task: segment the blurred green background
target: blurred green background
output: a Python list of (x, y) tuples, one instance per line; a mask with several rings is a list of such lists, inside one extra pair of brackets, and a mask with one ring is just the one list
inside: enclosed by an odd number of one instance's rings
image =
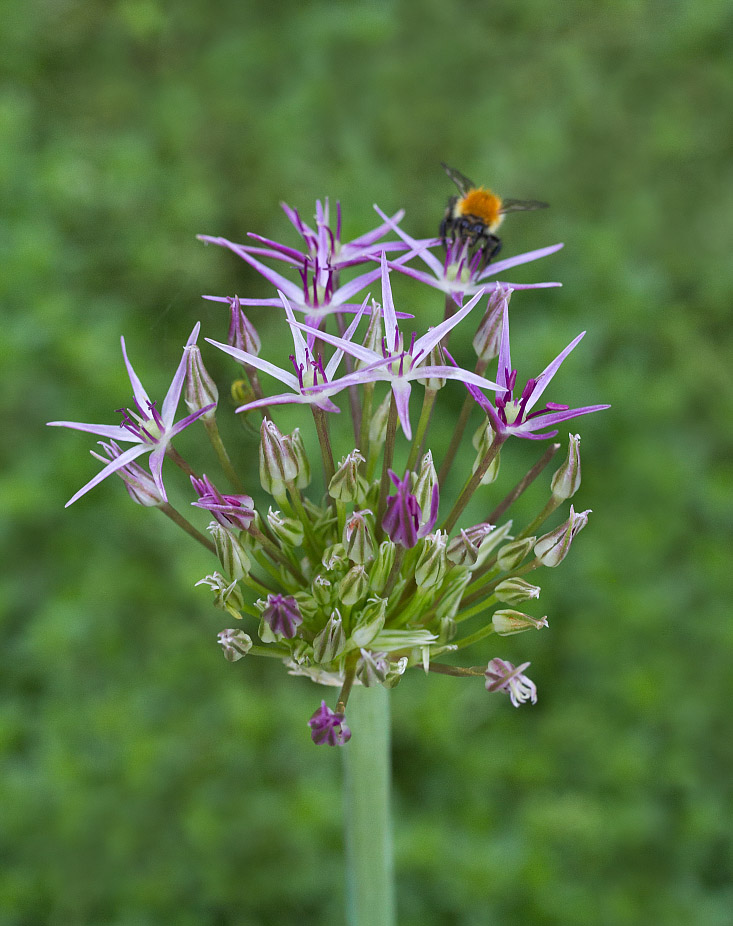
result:
[[(317, 196), (343, 201), (347, 239), (376, 223), (371, 204), (408, 209), (404, 226), (417, 235), (434, 234), (450, 190), (441, 159), (510, 196), (548, 199), (553, 209), (506, 221), (505, 255), (563, 240), (563, 252), (507, 275), (517, 281), (561, 279), (564, 289), (515, 295), (513, 307), (514, 358), (522, 374), (536, 374), (580, 329), (589, 333), (559, 374), (552, 400), (613, 403), (613, 409), (581, 421), (584, 480), (576, 505), (595, 512), (560, 571), (542, 573), (542, 606), (552, 630), (476, 648), (474, 658), (530, 659), (540, 703), (517, 711), (476, 682), (413, 673), (394, 692), (395, 823), (401, 924), (566, 926), (632, 924), (729, 926), (733, 904), (731, 817), (731, 474), (733, 395), (731, 385), (733, 14), (730, 3), (504, 0), (494, 2), (280, 3), (131, 0), (4, 0), (0, 61), (0, 267), (3, 423), (1, 808), (1, 926), (258, 926), (342, 924), (340, 755), (311, 745), (305, 723), (322, 693), (266, 659), (227, 665), (214, 641), (227, 620), (192, 583), (213, 568), (210, 559), (163, 518), (131, 504), (118, 479), (110, 479), (66, 512), (62, 504), (95, 472), (86, 436), (43, 427), (50, 418), (110, 422), (130, 394), (118, 346), (124, 332), (135, 367), (153, 396), (163, 394), (195, 320), (214, 338), (225, 335), (222, 307), (198, 299), (203, 292), (271, 295), (235, 256), (195, 241), (196, 232), (243, 239), (249, 229), (296, 243), (278, 203), (283, 200), (310, 217)], [(447, 440), (454, 419), (447, 408), (434, 444)], [(206, 353), (223, 386), (232, 366)], [(256, 461), (255, 443), (241, 441), (241, 460)], [(252, 315), (265, 332), (267, 309)]]

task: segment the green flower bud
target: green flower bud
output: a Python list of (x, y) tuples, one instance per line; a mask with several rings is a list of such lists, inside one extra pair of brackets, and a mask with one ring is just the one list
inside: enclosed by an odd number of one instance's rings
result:
[[(439, 341), (432, 349), (424, 365), (428, 367), (441, 366), (446, 365), (442, 346)], [(446, 379), (437, 377), (430, 377), (422, 381), (426, 390), (437, 391), (445, 385)]]
[[(478, 469), (483, 459), (491, 448), (495, 440), (496, 435), (493, 429), (487, 421), (481, 425), (475, 433), (472, 440), (473, 446), (478, 452), (472, 467), (472, 474)], [(481, 485), (487, 485), (493, 483), (498, 476), (500, 464), (500, 458), (501, 454), (497, 453), (485, 473), (480, 482)]]
[(370, 576), (370, 586), (376, 593), (380, 593), (384, 588), (393, 566), (395, 558), (395, 544), (389, 540), (385, 540), (380, 543), (376, 559), (371, 569)]
[(244, 603), (236, 578), (228, 585), (222, 574), (217, 571), (198, 581), (195, 585), (206, 584), (215, 594), (214, 603), (216, 607), (226, 611), (238, 620), (242, 618), (241, 610)]
[(295, 483), (296, 488), (301, 489), (305, 488), (310, 484), (311, 478), (311, 470), (304, 443), (300, 433), (300, 429), (296, 428), (290, 435), (285, 435), (283, 439), (290, 449), (296, 464), (297, 472)]
[(323, 606), (330, 604), (332, 593), (332, 584), (324, 575), (320, 574), (315, 576), (312, 582), (312, 590), (313, 596), (318, 603)]
[[(307, 621), (314, 617), (320, 610), (320, 605), (311, 593), (304, 591), (298, 591), (293, 594), (299, 609), (305, 621)], [(288, 579), (292, 578), (288, 572)]]
[(415, 569), (415, 582), (419, 588), (424, 589), (440, 585), (445, 577), (447, 566), (447, 562), (445, 553), (447, 534), (441, 531), (436, 531), (425, 538)]
[(313, 642), (313, 652), (316, 662), (323, 664), (331, 663), (344, 651), (346, 644), (346, 639), (342, 624), (342, 620), (339, 611), (335, 610), (322, 630), (315, 638)]
[(273, 422), (266, 418), (262, 422), (260, 433), (261, 437), (259, 451), (259, 458), (260, 478), (263, 489), (277, 498), (283, 496), (285, 492), (286, 483), (292, 482), (298, 474), (298, 465), (290, 442), (286, 442), (285, 438)]
[(299, 547), (303, 544), (304, 536), (304, 529), (302, 523), (295, 519), (283, 516), (280, 511), (269, 508), (267, 516), (267, 522), (274, 536), (283, 546), (292, 548)]
[(576, 513), (571, 504), (570, 509), (570, 516), (564, 524), (540, 538), (536, 543), (534, 549), (535, 554), (542, 564), (549, 567), (554, 567), (560, 564), (569, 551), (572, 541), (576, 535), (586, 526), (590, 510)]
[(508, 604), (518, 604), (524, 601), (540, 597), (540, 587), (532, 584), (519, 577), (512, 577), (503, 581), (496, 586), (494, 593), (497, 599), (502, 602)]
[(392, 394), (390, 390), (387, 394), (376, 410), (372, 413), (372, 417), (369, 426), (369, 439), (370, 451), (376, 451), (383, 445), (386, 439), (386, 432)]
[(366, 515), (372, 515), (371, 510), (365, 509), (360, 511), (356, 511), (346, 520), (343, 536), (343, 545), (350, 560), (359, 564), (365, 564), (374, 559), (374, 544), (370, 525)]
[(382, 684), (385, 688), (392, 689), (398, 684), (405, 672), (409, 661), (407, 656), (402, 656), (397, 661), (388, 663), (388, 672)]
[(223, 651), (225, 658), (231, 662), (235, 662), (242, 658), (248, 653), (252, 646), (252, 641), (249, 635), (240, 630), (234, 629), (227, 629), (220, 632), (217, 636), (218, 641)]
[(458, 627), (455, 621), (452, 617), (445, 617), (440, 620), (439, 626), (438, 643), (441, 644), (449, 643), (456, 635)]
[(508, 287), (501, 285), (494, 290), (489, 299), (486, 312), (473, 339), (473, 346), (479, 358), (487, 363), (498, 355), (501, 337), (504, 306), (508, 302), (513, 291)]
[(213, 403), (214, 407), (202, 415), (203, 420), (214, 419), (218, 400), (218, 388), (204, 367), (200, 349), (197, 345), (187, 346), (186, 373), (184, 400), (190, 413), (196, 412)]
[(441, 591), (441, 597), (436, 610), (436, 617), (441, 620), (454, 617), (460, 606), (464, 591), (471, 580), (471, 571), (463, 566), (456, 566), (449, 571)]
[(337, 543), (328, 547), (323, 553), (321, 562), (325, 569), (330, 572), (335, 571), (348, 566), (348, 562), (345, 549), (343, 543)]
[(479, 557), (479, 551), (493, 529), (493, 525), (485, 522), (460, 531), (459, 535), (451, 540), (447, 547), (446, 554), (449, 561), (456, 565), (474, 566), (477, 562)]
[(209, 525), (208, 529), (214, 541), (218, 558), (225, 572), (231, 579), (238, 580), (249, 574), (251, 567), (251, 562), (244, 548), (234, 533), (214, 520)]
[(356, 676), (362, 683), (366, 687), (374, 687), (383, 683), (386, 679), (389, 669), (389, 665), (383, 653), (373, 653), (361, 648), (360, 651), (360, 658), (357, 663)]
[(357, 618), (349, 643), (349, 649), (360, 648), (368, 645), (381, 630), (384, 626), (387, 600), (380, 598), (370, 598)]
[(328, 489), (330, 497), (343, 502), (356, 502), (362, 498), (366, 492), (368, 487), (366, 480), (359, 472), (360, 465), (366, 461), (357, 448), (345, 456), (341, 461), (338, 468), (330, 481)]
[(569, 434), (569, 441), (568, 456), (564, 464), (554, 474), (551, 483), (552, 494), (555, 498), (563, 500), (570, 498), (576, 493), (581, 483), (581, 467), (579, 449), (580, 435)]
[(547, 618), (546, 616), (541, 619), (537, 619), (518, 611), (506, 609), (496, 611), (492, 616), (492, 624), (496, 633), (504, 636), (519, 633), (531, 629), (540, 629), (548, 626)]
[(536, 540), (536, 536), (521, 540), (517, 540), (503, 546), (499, 551), (497, 555), (497, 564), (502, 571), (510, 571), (518, 567), (529, 553)]
[(434, 489), (437, 484), (438, 479), (432, 456), (432, 452), (428, 451), (422, 458), (420, 469), (415, 480), (412, 492), (420, 506), (421, 511), (420, 526), (427, 524), (430, 519)]
[(362, 565), (355, 565), (349, 570), (341, 581), (338, 586), (338, 598), (345, 606), (353, 606), (363, 599), (366, 595), (369, 588), (369, 581), (366, 571)]

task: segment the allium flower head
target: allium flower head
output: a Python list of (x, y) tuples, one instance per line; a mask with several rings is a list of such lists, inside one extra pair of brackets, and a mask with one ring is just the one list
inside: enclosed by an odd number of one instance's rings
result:
[(174, 438), (183, 430), (211, 409), (213, 405), (204, 406), (174, 424), (174, 420), (185, 379), (188, 351), (195, 343), (201, 326), (197, 323), (188, 339), (180, 362), (164, 400), (160, 411), (149, 397), (128, 359), (124, 337), (121, 341), (123, 356), (132, 387), (135, 410), (119, 409), (123, 419), (121, 425), (107, 425), (60, 421), (49, 422), (49, 426), (62, 426), (103, 436), (112, 440), (130, 442), (134, 444), (110, 462), (66, 503), (66, 508), (111, 474), (126, 466), (144, 453), (150, 453), (150, 471), (163, 502), (167, 502), (167, 496), (162, 479), (163, 460)]

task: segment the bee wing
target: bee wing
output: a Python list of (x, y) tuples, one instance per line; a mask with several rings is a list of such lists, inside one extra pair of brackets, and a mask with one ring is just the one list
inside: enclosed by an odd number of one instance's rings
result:
[(441, 165), (450, 179), (454, 182), (462, 196), (465, 196), (471, 189), (475, 188), (475, 184), (468, 178), (457, 170), (448, 166), (448, 165), (441, 161)]
[(550, 205), (541, 201), (529, 200), (503, 199), (500, 211), (502, 214), (505, 213), (520, 211), (528, 211), (546, 208)]

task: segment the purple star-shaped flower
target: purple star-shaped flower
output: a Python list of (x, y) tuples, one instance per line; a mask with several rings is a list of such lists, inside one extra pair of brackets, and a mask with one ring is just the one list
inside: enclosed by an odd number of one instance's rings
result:
[(452, 316), (420, 337), (413, 336), (409, 347), (405, 348), (403, 335), (398, 326), (386, 259), (383, 253), (381, 263), (382, 287), (382, 318), (384, 334), (381, 353), (322, 331), (311, 331), (308, 326), (297, 321), (292, 324), (351, 354), (366, 366), (327, 385), (310, 387), (308, 391), (315, 393), (326, 391), (331, 395), (347, 387), (373, 381), (386, 381), (392, 390), (401, 427), (408, 440), (412, 437), (409, 409), (411, 382), (436, 378), (458, 379), (487, 389), (500, 388), (497, 384), (469, 371), (446, 365), (424, 366), (431, 352), (447, 334), (469, 314), (481, 298), (481, 291)]
[[(495, 282), (487, 282), (490, 278), (507, 269), (545, 257), (561, 249), (562, 243), (524, 253), (484, 266), (481, 252), (477, 251), (471, 256), (467, 242), (460, 239), (449, 245), (442, 261), (429, 250), (433, 246), (443, 247), (440, 239), (416, 240), (399, 227), (394, 219), (390, 219), (375, 205), (375, 209), (387, 226), (397, 233), (411, 250), (400, 257), (399, 261), (390, 261), (388, 266), (450, 296), (459, 307), (465, 295), (472, 295), (482, 289), (488, 292), (502, 284)], [(560, 287), (559, 282), (542, 282), (533, 284), (503, 284), (517, 290)], [(418, 257), (426, 266), (430, 272), (407, 266), (412, 257)]]
[(133, 390), (135, 410), (119, 409), (123, 416), (122, 424), (116, 425), (91, 424), (65, 421), (47, 422), (51, 426), (61, 426), (96, 434), (117, 441), (130, 442), (134, 445), (117, 456), (66, 503), (66, 508), (111, 474), (126, 466), (133, 460), (145, 453), (150, 453), (149, 465), (152, 477), (164, 503), (168, 501), (162, 478), (163, 461), (173, 439), (183, 430), (212, 408), (213, 404), (197, 410), (174, 424), (174, 420), (186, 375), (187, 354), (196, 341), (201, 325), (197, 322), (186, 343), (181, 360), (165, 397), (160, 412), (150, 399), (128, 359), (124, 337), (121, 338), (123, 356)]
[(498, 361), (497, 380), (500, 387), (496, 394), (495, 406), (469, 381), (465, 387), (488, 416), (492, 427), (498, 436), (504, 440), (510, 435), (536, 440), (554, 437), (558, 433), (557, 429), (534, 433), (572, 418), (611, 407), (608, 405), (594, 405), (571, 409), (566, 405), (548, 402), (543, 409), (532, 411), (564, 360), (586, 333), (581, 333), (553, 360), (537, 378), (528, 380), (518, 399), (513, 398), (517, 374), (511, 363), (509, 337), (508, 306), (505, 301), (503, 313), (502, 333)]
[(333, 746), (342, 746), (351, 738), (351, 731), (344, 721), (344, 714), (335, 712), (327, 706), (325, 701), (322, 701), (320, 706), (309, 719), (308, 724), (311, 729), (311, 737), (314, 743), (320, 745), (325, 744)]

